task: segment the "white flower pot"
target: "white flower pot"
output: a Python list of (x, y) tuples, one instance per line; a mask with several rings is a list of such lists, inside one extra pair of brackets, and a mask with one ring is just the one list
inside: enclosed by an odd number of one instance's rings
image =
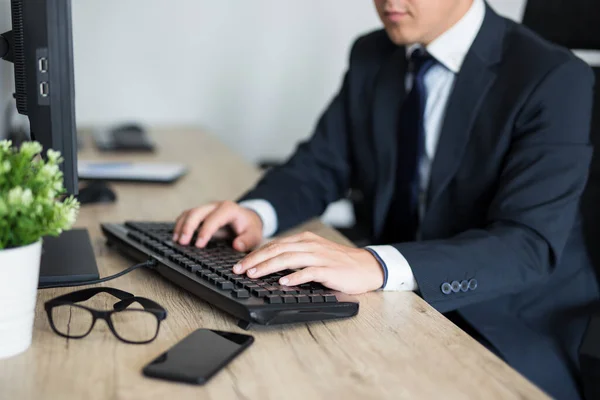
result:
[(31, 245), (10, 249), (0, 250), (0, 359), (7, 358), (19, 354), (31, 346), (40, 265), (42, 244), (41, 240)]

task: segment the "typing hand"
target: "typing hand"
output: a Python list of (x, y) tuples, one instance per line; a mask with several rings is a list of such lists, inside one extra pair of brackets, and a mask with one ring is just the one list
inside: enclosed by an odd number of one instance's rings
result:
[(185, 245), (189, 245), (195, 232), (198, 230), (197, 239), (195, 243), (196, 247), (205, 247), (208, 242), (222, 228), (231, 227), (235, 236), (233, 243), (234, 250), (245, 252), (259, 245), (262, 239), (262, 221), (256, 212), (242, 207), (232, 201), (223, 201), (209, 204), (185, 211), (177, 218), (174, 230), (173, 241)]
[(279, 283), (288, 286), (294, 286), (311, 281), (318, 282), (329, 288), (350, 294), (359, 294), (379, 289), (383, 285), (384, 277), (382, 269), (379, 263), (369, 251), (345, 246), (334, 243), (311, 233), (306, 232), (301, 234), (275, 240), (245, 257), (234, 268), (234, 273), (241, 274), (245, 273), (251, 278), (256, 278), (287, 269), (301, 269), (280, 279)]

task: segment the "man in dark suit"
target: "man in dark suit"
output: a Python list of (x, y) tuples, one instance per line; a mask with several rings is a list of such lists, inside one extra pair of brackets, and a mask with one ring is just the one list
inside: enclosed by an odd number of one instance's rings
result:
[(284, 269), (305, 267), (281, 279), (280, 284), (295, 285), (311, 280), (351, 294), (375, 290), (413, 290), (507, 361), (511, 365), (556, 398), (574, 399), (579, 397), (577, 352), (588, 320), (582, 310), (598, 298), (598, 288), (581, 233), (579, 201), (586, 182), (592, 151), (589, 141), (593, 79), (590, 68), (566, 50), (550, 44), (523, 27), (499, 16), (482, 0), (374, 0), (386, 29), (358, 38), (351, 51), (349, 67), (340, 90), (320, 120), (313, 136), (299, 147), (286, 165), (272, 170), (239, 202), (214, 203), (184, 212), (177, 221), (174, 240), (187, 245), (200, 224), (196, 245), (203, 247), (219, 228), (229, 224), (237, 234), (233, 247), (244, 252), (258, 245), (262, 238), (287, 229), (323, 212), (327, 205), (356, 188), (364, 194), (364, 205), (356, 210), (358, 220), (369, 227), (374, 246), (362, 250), (342, 246), (308, 233), (276, 240), (247, 256), (233, 271), (258, 277)]

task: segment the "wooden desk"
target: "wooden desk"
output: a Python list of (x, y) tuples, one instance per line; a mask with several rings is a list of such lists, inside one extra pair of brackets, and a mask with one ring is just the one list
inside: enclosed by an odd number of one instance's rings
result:
[[(455, 399), (530, 399), (547, 398), (540, 390), (456, 327), (413, 293), (373, 293), (359, 297), (360, 311), (357, 317), (340, 321), (283, 327), (261, 328), (250, 332), (256, 337), (256, 343), (203, 388), (143, 378), (141, 370), (145, 364), (198, 327), (238, 331), (235, 320), (149, 271), (137, 271), (105, 284), (159, 301), (169, 312), (156, 341), (147, 345), (126, 345), (114, 338), (104, 323), (99, 321), (89, 336), (81, 340), (66, 340), (52, 332), (43, 309), (43, 302), (74, 289), (39, 290), (32, 348), (22, 355), (0, 362), (0, 399), (31, 399), (249, 399), (423, 399), (432, 398)], [(182, 161), (192, 166), (190, 174), (171, 187), (128, 184), (114, 184), (119, 199), (116, 204), (88, 206), (81, 211), (77, 226), (89, 228), (102, 277), (121, 271), (131, 263), (106, 246), (99, 229), (99, 222), (120, 222), (127, 219), (148, 220), (173, 220), (181, 210), (215, 199), (234, 199), (257, 180), (259, 172), (212, 137), (196, 130), (180, 130), (155, 132), (161, 151), (155, 156), (135, 156), (140, 160)], [(303, 227), (334, 240), (348, 242), (338, 233), (314, 221)], [(90, 301), (92, 306), (110, 309), (113, 302), (109, 296)], [(87, 159), (100, 158), (88, 144), (79, 157)]]

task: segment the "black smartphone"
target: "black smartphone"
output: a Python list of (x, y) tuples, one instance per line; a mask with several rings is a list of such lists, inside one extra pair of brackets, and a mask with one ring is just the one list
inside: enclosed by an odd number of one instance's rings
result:
[(201, 385), (205, 383), (239, 354), (254, 342), (254, 338), (248, 335), (205, 329), (198, 329), (144, 367), (143, 374), (149, 377)]

